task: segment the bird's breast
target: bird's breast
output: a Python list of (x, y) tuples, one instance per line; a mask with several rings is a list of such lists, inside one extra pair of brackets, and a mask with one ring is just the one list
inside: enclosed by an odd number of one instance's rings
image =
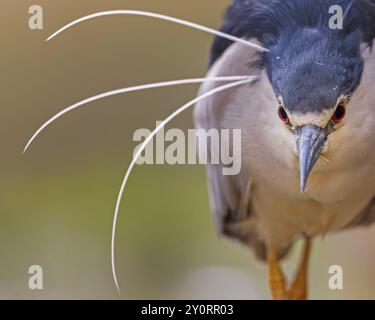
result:
[[(251, 195), (251, 201), (254, 214), (258, 219), (260, 232), (267, 240), (282, 246), (302, 234), (307, 234), (313, 236), (326, 233), (333, 230), (338, 230), (346, 226), (357, 216), (373, 197), (375, 188), (375, 169), (370, 166), (357, 167), (349, 171), (345, 170), (330, 170), (325, 167), (329, 164), (320, 159), (316, 170), (311, 173), (305, 193), (301, 193), (299, 189), (299, 173), (298, 160), (291, 151), (288, 166), (280, 159), (265, 158), (260, 167), (254, 168), (253, 191)], [(259, 176), (259, 172), (264, 173)]]

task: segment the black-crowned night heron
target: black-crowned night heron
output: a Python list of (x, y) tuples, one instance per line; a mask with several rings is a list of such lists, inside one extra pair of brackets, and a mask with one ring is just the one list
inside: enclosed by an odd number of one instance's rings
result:
[[(211, 65), (208, 76), (247, 75), (258, 75), (259, 79), (254, 83), (231, 89), (201, 101), (196, 107), (195, 120), (198, 128), (211, 129), (242, 129), (242, 170), (238, 176), (223, 176), (221, 165), (208, 165), (208, 176), (211, 192), (212, 207), (218, 231), (251, 247), (259, 259), (268, 260), (271, 292), (275, 299), (302, 299), (307, 297), (307, 269), (311, 238), (328, 232), (375, 222), (375, 89), (375, 55), (371, 49), (375, 31), (375, 0), (235, 0), (227, 12), (221, 31), (257, 42), (270, 51), (260, 52), (222, 38), (216, 38), (211, 55)], [(279, 262), (287, 253), (294, 241), (302, 236), (305, 240), (303, 258), (293, 283), (287, 287)], [(330, 8), (338, 4), (343, 10), (343, 29), (330, 29)], [(201, 93), (211, 90), (220, 84), (210, 82), (201, 86)]]

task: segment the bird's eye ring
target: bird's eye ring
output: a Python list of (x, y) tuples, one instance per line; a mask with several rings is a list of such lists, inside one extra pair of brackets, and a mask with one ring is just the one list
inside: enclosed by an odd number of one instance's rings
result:
[(332, 117), (332, 121), (337, 124), (341, 122), (345, 116), (346, 112), (346, 107), (341, 104), (339, 104), (336, 109)]
[(278, 114), (280, 119), (286, 124), (290, 124), (290, 121), (285, 109), (281, 106), (280, 106), (278, 110)]

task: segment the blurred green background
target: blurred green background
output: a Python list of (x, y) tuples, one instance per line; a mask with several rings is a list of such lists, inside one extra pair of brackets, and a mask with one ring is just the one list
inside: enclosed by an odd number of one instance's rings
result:
[[(117, 267), (122, 294), (118, 296), (111, 276), (110, 255), (110, 241), (113, 211), (118, 190), (136, 144), (132, 140), (133, 132), (139, 128), (153, 128), (156, 120), (160, 120), (196, 94), (197, 86), (186, 86), (122, 95), (96, 102), (61, 119), (43, 133), (23, 156), (22, 149), (34, 130), (53, 114), (76, 101), (101, 92), (126, 86), (182, 78), (199, 77), (205, 74), (212, 36), (180, 26), (147, 18), (118, 16), (96, 19), (73, 28), (47, 44), (44, 40), (55, 30), (78, 17), (101, 10), (118, 9), (135, 9), (159, 12), (218, 28), (228, 0), (191, 0), (83, 1), (2, 0), (1, 20), (2, 48), (0, 52), (1, 68), (0, 171), (0, 299), (20, 298), (85, 299), (104, 298), (142, 299), (177, 298), (208, 299), (268, 299), (266, 269), (255, 262), (250, 251), (233, 242), (217, 238), (209, 210), (204, 166), (138, 166), (131, 177), (120, 213), (117, 242)], [(310, 275), (311, 297), (317, 299), (375, 298), (375, 228), (367, 228), (328, 236), (315, 242)], [(33, 4), (43, 5), (44, 13), (44, 31), (33, 31), (28, 28), (28, 7)], [(336, 263), (344, 268), (344, 291), (331, 291), (328, 287), (328, 267)], [(34, 264), (42, 266), (44, 271), (44, 290), (28, 290), (28, 267)], [(193, 127), (191, 111), (174, 120), (171, 126), (185, 129)], [(285, 265), (289, 274), (295, 268), (297, 249)]]

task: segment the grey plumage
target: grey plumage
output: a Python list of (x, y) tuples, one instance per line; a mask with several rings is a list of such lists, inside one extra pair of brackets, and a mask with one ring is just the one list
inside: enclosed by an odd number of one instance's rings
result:
[[(375, 78), (375, 57), (371, 49), (371, 36), (361, 31), (366, 25), (355, 25), (355, 17), (351, 17), (351, 28), (358, 33), (356, 39), (347, 40), (346, 35), (336, 35), (334, 40), (347, 48), (354, 46), (346, 56), (340, 57), (341, 52), (334, 51), (341, 46), (322, 47), (327, 30), (321, 31), (321, 25), (308, 25), (309, 30), (313, 28), (314, 39), (317, 35), (324, 37), (317, 46), (308, 47), (308, 39), (295, 44), (295, 58), (290, 59), (290, 51), (280, 50), (280, 33), (270, 40), (255, 34), (252, 40), (268, 46), (270, 52), (262, 56), (257, 52), (241, 45), (215, 42), (209, 76), (246, 75), (258, 75), (259, 79), (255, 83), (221, 93), (198, 104), (195, 111), (196, 127), (205, 129), (242, 128), (242, 168), (239, 176), (223, 176), (220, 165), (207, 165), (211, 205), (218, 231), (253, 248), (258, 258), (264, 259), (267, 246), (276, 248), (281, 258), (285, 255), (295, 239), (303, 235), (313, 236), (356, 226), (372, 224), (375, 220), (375, 110), (373, 104), (375, 93), (372, 89)], [(332, 118), (342, 96), (351, 97), (343, 123), (337, 124), (333, 123), (334, 129), (329, 132), (321, 154), (329, 160), (319, 158), (312, 169), (305, 193), (300, 193), (300, 164), (297, 146), (299, 126), (313, 125), (324, 128), (332, 123)], [(290, 128), (280, 121), (277, 111), (280, 106), (280, 95), (291, 122)], [(212, 83), (202, 85), (200, 93), (206, 92), (216, 86)], [(257, 5), (260, 1), (236, 1), (234, 5), (240, 6), (244, 3)], [(235, 21), (231, 21), (231, 28), (244, 37), (247, 32), (235, 30)], [(277, 58), (284, 68), (278, 69), (271, 63)], [(306, 23), (311, 23), (307, 12)], [(325, 70), (321, 64), (330, 64)], [(295, 4), (294, 0), (284, 2)], [(239, 21), (239, 26), (243, 26), (243, 21)], [(351, 70), (345, 74), (344, 69)], [(267, 4), (279, 1), (268, 1)], [(276, 74), (279, 82), (275, 81)]]

